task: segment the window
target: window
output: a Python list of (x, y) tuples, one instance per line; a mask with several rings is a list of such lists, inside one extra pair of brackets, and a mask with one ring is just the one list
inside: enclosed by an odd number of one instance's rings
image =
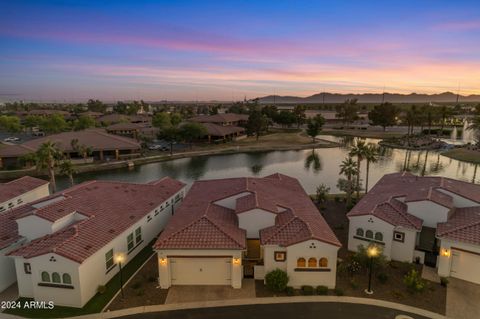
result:
[(298, 258), (297, 261), (297, 267), (306, 267), (306, 262), (305, 258)]
[(142, 238), (141, 227), (140, 227), (136, 229), (135, 232), (135, 240), (137, 244), (142, 241)]
[(44, 282), (50, 282), (50, 276), (48, 272), (44, 271), (41, 274), (41, 280)]
[(8, 205), (9, 208), (11, 208), (15, 205), (14, 204), (10, 202)]
[(71, 276), (69, 274), (65, 273), (62, 276), (62, 280), (64, 284), (72, 284)]
[(156, 217), (159, 213), (159, 210), (157, 209), (155, 209), (154, 217), (155, 215)]
[(375, 240), (378, 241), (383, 241), (383, 234), (380, 232), (376, 232), (375, 235)]
[(395, 230), (393, 239), (396, 241), (400, 242), (404, 242), (405, 236), (406, 235), (402, 232), (398, 232), (396, 231)]
[(363, 237), (364, 235), (364, 230), (361, 228), (357, 228), (356, 233), (357, 236)]
[(149, 222), (153, 219), (152, 218), (149, 214), (147, 217), (147, 222)]
[(127, 237), (127, 247), (128, 251), (132, 250), (134, 247), (134, 240), (133, 233), (130, 233)]
[(286, 252), (279, 251), (275, 251), (277, 252), (274, 252), (274, 259), (275, 261), (279, 261), (282, 262), (286, 260)]
[(367, 230), (365, 234), (367, 235), (365, 237), (373, 239), (373, 232), (371, 230)]
[(4, 211), (5, 210), (4, 206), (1, 206), (0, 208), (0, 212)]
[(17, 199), (17, 204), (19, 204), (23, 203), (23, 201), (20, 197), (20, 199)]
[(317, 259), (312, 257), (313, 258), (309, 258), (308, 261), (308, 267), (316, 267), (317, 265)]
[(113, 254), (113, 249), (111, 249), (105, 254), (106, 264), (106, 269), (108, 270), (114, 265)]
[(319, 267), (328, 267), (328, 259), (324, 257), (322, 257), (321, 259), (320, 257), (319, 263)]
[(29, 263), (24, 263), (24, 270), (25, 274), (31, 274), (31, 264)]
[(52, 275), (52, 282), (55, 283), (61, 283), (61, 280), (60, 275), (56, 272), (55, 271)]

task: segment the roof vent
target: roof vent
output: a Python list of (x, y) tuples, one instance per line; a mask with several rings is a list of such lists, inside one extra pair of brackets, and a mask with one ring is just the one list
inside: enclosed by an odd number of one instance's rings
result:
[(131, 216), (128, 218), (133, 219), (136, 217), (134, 215), (129, 215)]
[(86, 250), (89, 250), (93, 247), (91, 245), (87, 245), (83, 248)]
[(115, 233), (115, 230), (113, 229), (111, 229), (107, 232), (111, 233)]

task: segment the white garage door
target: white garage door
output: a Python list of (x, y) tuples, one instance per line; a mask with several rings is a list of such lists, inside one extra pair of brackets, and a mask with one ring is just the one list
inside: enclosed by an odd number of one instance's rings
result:
[(170, 264), (172, 285), (231, 285), (231, 258), (214, 258), (210, 257), (206, 258), (198, 257), (193, 258), (172, 258)]
[(480, 284), (480, 255), (469, 253), (464, 251), (452, 250), (451, 276), (457, 278), (475, 283)]

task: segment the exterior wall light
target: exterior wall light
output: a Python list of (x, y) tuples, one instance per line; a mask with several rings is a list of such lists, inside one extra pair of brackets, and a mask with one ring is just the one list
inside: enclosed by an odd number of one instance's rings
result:
[(450, 250), (448, 249), (442, 249), (441, 255), (448, 258), (449, 256), (450, 258)]
[(240, 265), (240, 258), (233, 258), (233, 264), (238, 265)]
[(160, 264), (164, 266), (167, 264), (167, 259), (165, 258), (161, 258), (160, 260)]

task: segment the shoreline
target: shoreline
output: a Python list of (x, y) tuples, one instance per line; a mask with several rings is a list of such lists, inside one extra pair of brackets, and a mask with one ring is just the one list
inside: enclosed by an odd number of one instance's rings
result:
[(478, 151), (474, 151), (462, 148), (456, 148), (441, 153), (441, 155), (452, 159), (476, 165), (480, 165), (480, 152)]
[[(106, 171), (129, 167), (131, 162), (135, 166), (159, 162), (163, 162), (185, 158), (190, 158), (204, 156), (223, 155), (227, 155), (245, 153), (268, 152), (279, 151), (295, 151), (308, 149), (329, 148), (339, 147), (341, 144), (317, 138), (317, 143), (313, 143), (297, 145), (279, 146), (273, 146), (265, 147), (261, 145), (242, 146), (238, 145), (230, 145), (227, 147), (213, 148), (206, 150), (196, 150), (179, 153), (175, 153), (171, 156), (166, 154), (156, 155), (137, 158), (126, 160), (98, 163), (76, 165), (77, 174), (81, 174), (91, 172)], [(34, 167), (26, 169), (6, 171), (6, 170), (0, 171), (0, 181), (6, 181), (18, 178), (27, 175), (37, 177), (44, 177), (47, 175), (42, 172), (38, 172)]]

